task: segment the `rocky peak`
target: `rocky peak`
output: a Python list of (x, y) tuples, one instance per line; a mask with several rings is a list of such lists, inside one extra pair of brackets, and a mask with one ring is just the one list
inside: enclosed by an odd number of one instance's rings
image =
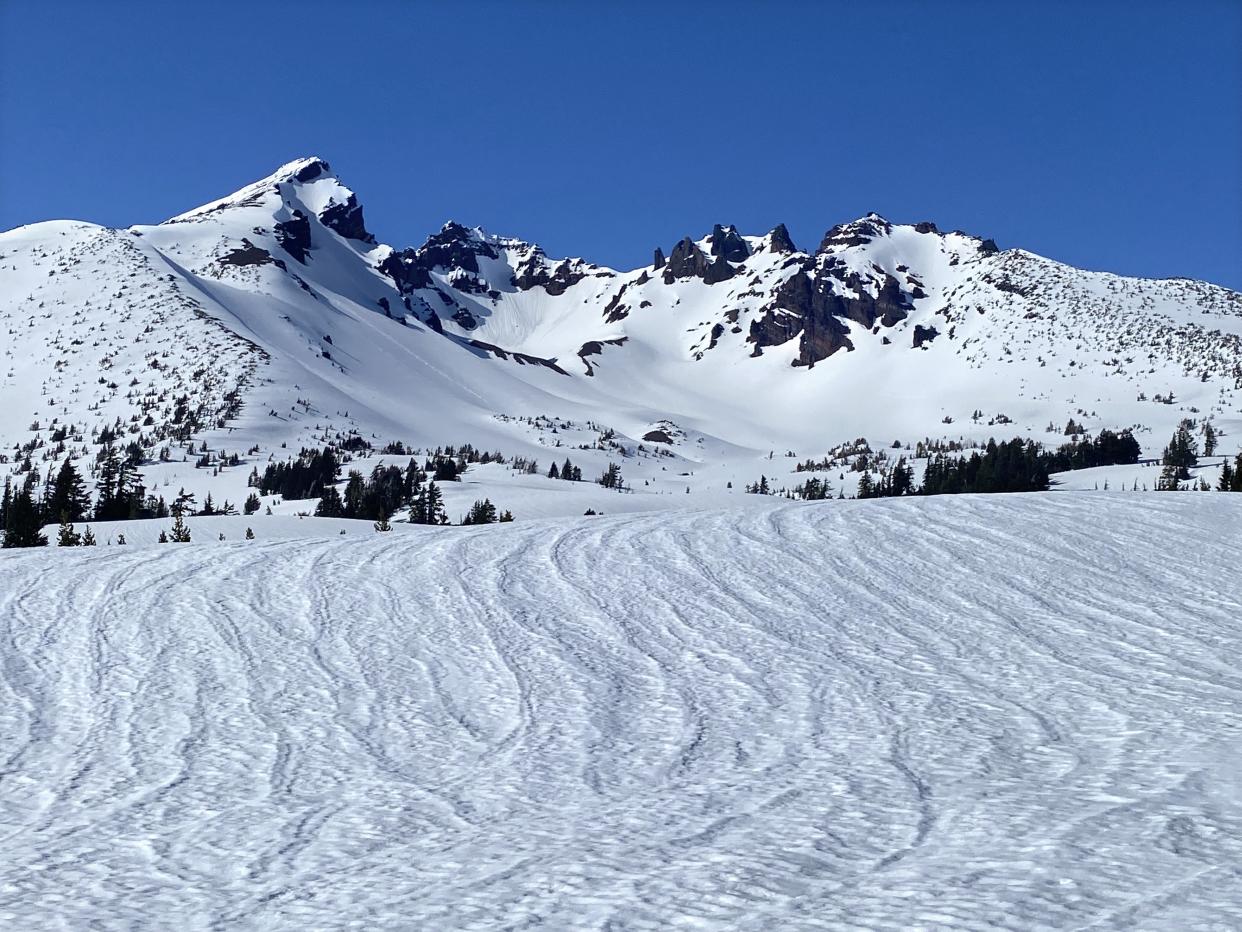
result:
[(877, 213), (871, 212), (864, 217), (844, 224), (837, 224), (827, 231), (816, 253), (832, 252), (842, 248), (867, 244), (876, 238), (891, 233), (892, 224)]
[(666, 262), (661, 250), (656, 250), (654, 268), (664, 268), (663, 279), (666, 284), (671, 284), (678, 279), (690, 277), (702, 278), (708, 285), (731, 279), (737, 272), (730, 262), (744, 262), (750, 255), (750, 248), (734, 227), (717, 224), (706, 239), (711, 258), (691, 237), (685, 237), (675, 245)]
[(767, 245), (771, 251), (785, 254), (797, 252), (797, 249), (785, 225), (781, 222), (769, 233)]
[(334, 201), (324, 208), (318, 215), (321, 222), (327, 227), (345, 238), (373, 245), (377, 242), (374, 237), (366, 228), (362, 208), (351, 191), (343, 201)]
[(688, 236), (677, 243), (673, 248), (664, 267), (663, 281), (668, 285), (680, 278), (695, 277), (703, 278), (709, 263), (706, 256), (697, 244)]
[(419, 264), (426, 269), (464, 270), (475, 274), (479, 274), (478, 256), (494, 259), (500, 255), (493, 245), (476, 230), (469, 229), (453, 221), (448, 221), (438, 233), (431, 236), (415, 251)]
[(278, 169), (276, 176), (281, 180), (291, 182), (308, 183), (326, 175), (331, 176), (331, 167), (327, 162), (317, 156), (313, 156), (290, 162)]
[(716, 224), (708, 238), (711, 256), (721, 257), (729, 262), (741, 262), (750, 256), (750, 249), (744, 240), (738, 233), (735, 227)]

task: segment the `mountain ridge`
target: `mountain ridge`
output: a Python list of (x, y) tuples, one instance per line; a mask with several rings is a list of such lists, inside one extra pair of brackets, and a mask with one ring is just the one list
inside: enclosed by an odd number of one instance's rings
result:
[(601, 470), (612, 456), (633, 460), (631, 471), (662, 493), (726, 495), (754, 479), (772, 450), (814, 456), (861, 437), (910, 448), (917, 440), (970, 446), (1004, 430), (1037, 439), (1072, 419), (1089, 430), (1133, 428), (1148, 449), (1158, 449), (1181, 419), (1212, 420), (1226, 438), (1242, 433), (1242, 294), (1190, 280), (1133, 279), (1082, 270), (932, 223), (896, 224), (875, 213), (830, 227), (813, 252), (800, 250), (782, 225), (755, 236), (727, 224), (654, 250), (650, 264), (622, 271), (574, 257), (551, 257), (535, 243), (450, 221), (417, 246), (398, 248), (377, 241), (366, 226), (362, 202), (321, 157), (289, 161), (259, 181), (158, 224), (116, 229), (55, 220), (0, 233), (0, 320), (10, 341), (0, 382), (9, 409), (0, 417), (1, 467), (19, 475), (68, 455), (91, 461), (102, 433), (126, 438), (150, 480), (244, 494), (233, 466), (189, 472), (187, 447), (206, 447), (214, 464), (242, 450), (251, 465), (350, 433), (414, 449), (461, 442), (525, 457), (571, 443)]

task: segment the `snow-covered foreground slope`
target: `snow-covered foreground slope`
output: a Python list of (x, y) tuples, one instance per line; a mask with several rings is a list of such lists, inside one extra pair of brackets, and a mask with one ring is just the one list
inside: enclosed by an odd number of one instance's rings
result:
[(0, 557), (0, 924), (22, 929), (665, 928), (1222, 928), (1242, 925), (1242, 576), (1242, 504), (1229, 496), (1108, 496), (1061, 494), (828, 503), (766, 510), (626, 516), (317, 540), (18, 553)]

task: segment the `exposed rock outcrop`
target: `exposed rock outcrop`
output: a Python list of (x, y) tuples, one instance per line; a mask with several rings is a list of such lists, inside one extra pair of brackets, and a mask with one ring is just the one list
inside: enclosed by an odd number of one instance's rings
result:
[(709, 262), (704, 253), (690, 237), (685, 237), (675, 245), (664, 267), (663, 281), (667, 284), (671, 284), (678, 279), (692, 277), (704, 278)]
[(274, 264), (284, 271), (288, 268), (282, 260), (274, 258), (267, 250), (257, 246), (247, 239), (243, 239), (241, 246), (235, 248), (217, 260), (219, 264), (237, 267), (258, 266), (269, 264)]
[(345, 238), (372, 245), (376, 242), (373, 236), (366, 229), (363, 216), (363, 209), (352, 192), (345, 201), (332, 203), (319, 214), (319, 220), (328, 228)]
[(773, 252), (782, 253), (791, 253), (798, 252), (785, 225), (782, 223), (775, 226), (769, 235), (769, 247)]
[(724, 227), (719, 224), (715, 224), (709, 238), (709, 251), (712, 256), (720, 257), (729, 262), (742, 262), (750, 256), (750, 248), (733, 226)]
[(301, 264), (305, 264), (307, 256), (311, 248), (311, 235), (309, 219), (301, 210), (294, 209), (289, 220), (275, 224), (274, 231), (275, 238), (282, 249)]
[(925, 344), (929, 344), (939, 335), (939, 331), (934, 327), (924, 327), (920, 325), (915, 325), (913, 333), (913, 340), (912, 344), (913, 348), (920, 348)]
[(586, 272), (579, 266), (566, 259), (561, 261), (550, 272), (543, 251), (536, 248), (523, 264), (519, 266), (513, 280), (514, 285), (521, 290), (528, 290), (541, 285), (549, 295), (557, 296), (562, 294), (570, 287), (587, 277)]
[(589, 357), (602, 354), (604, 346), (623, 346), (629, 338), (621, 337), (621, 338), (598, 341), (589, 341), (583, 344), (577, 354), (585, 366), (586, 376), (594, 376), (595, 371)]

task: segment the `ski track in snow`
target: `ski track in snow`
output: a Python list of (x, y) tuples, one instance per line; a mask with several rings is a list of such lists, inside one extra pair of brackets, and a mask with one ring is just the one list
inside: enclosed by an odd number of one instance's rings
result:
[(624, 516), (346, 539), (3, 555), (0, 571), (0, 924), (9, 929), (669, 929), (1181, 929), (1242, 927), (1242, 506), (1225, 496), (1112, 497), (1063, 494), (845, 503), (746, 511)]

